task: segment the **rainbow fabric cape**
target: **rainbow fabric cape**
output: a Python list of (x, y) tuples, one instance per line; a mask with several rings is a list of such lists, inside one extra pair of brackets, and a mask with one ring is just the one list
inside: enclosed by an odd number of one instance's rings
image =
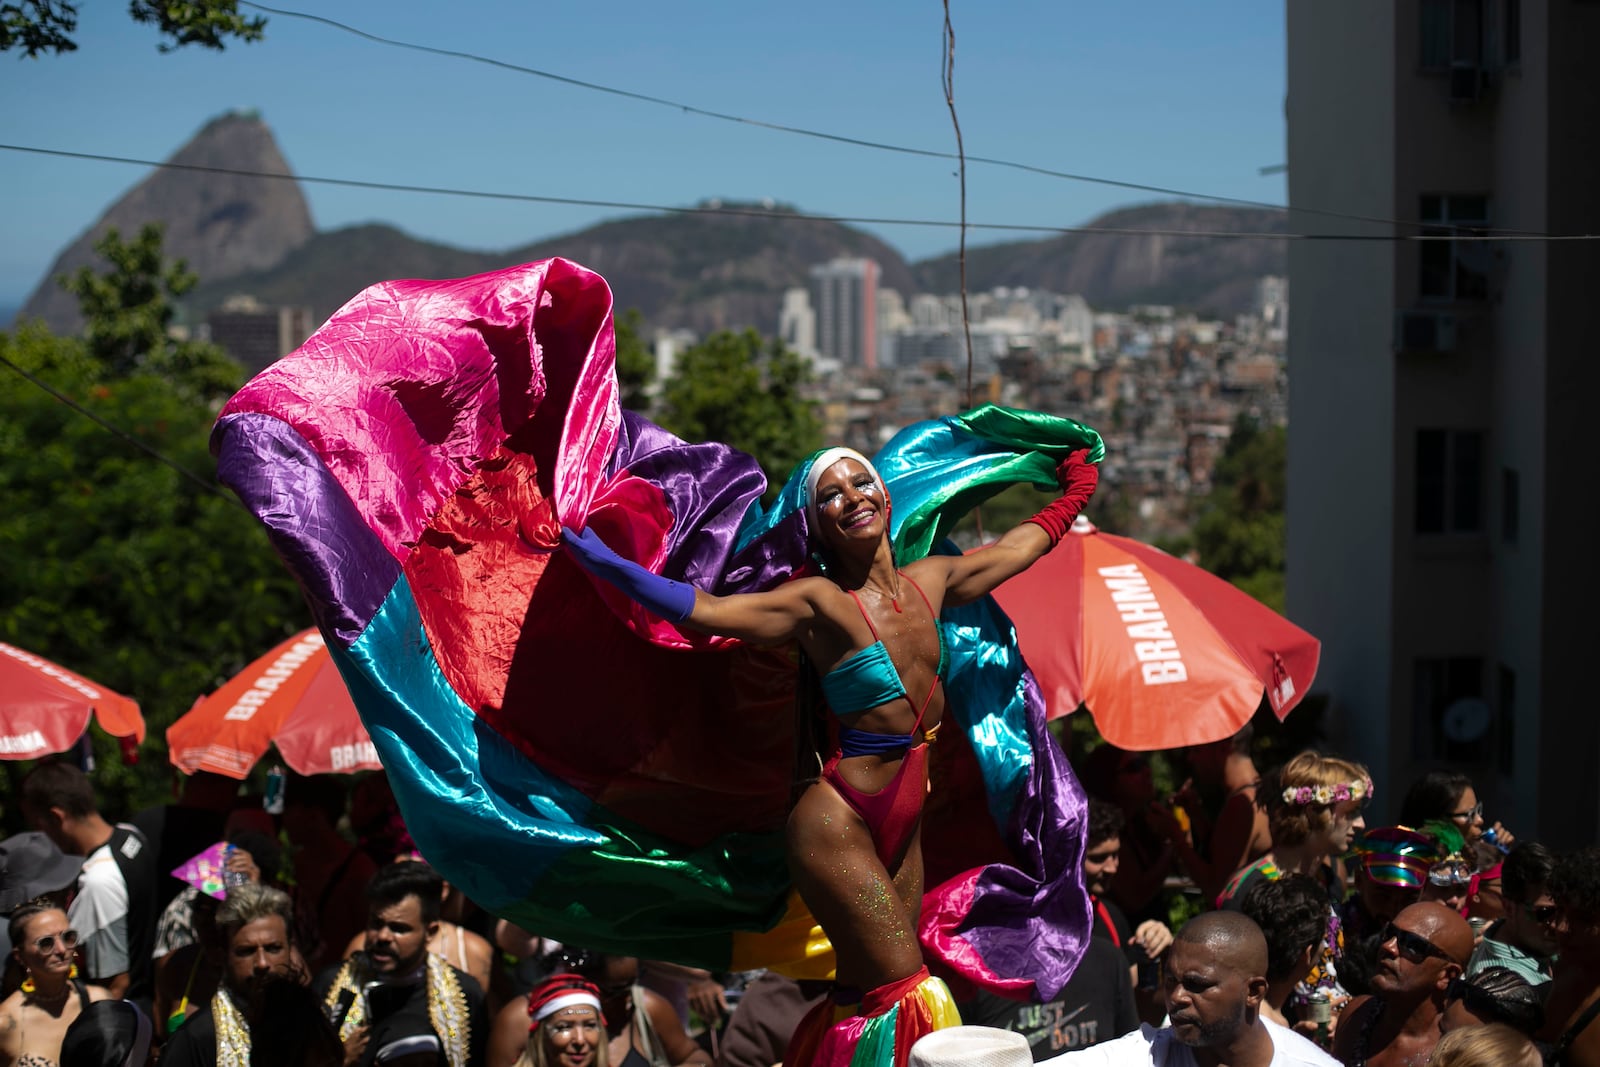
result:
[[(767, 589), (793, 576), (807, 561), (800, 479), (791, 478), (769, 510), (760, 505), (766, 483), (754, 459), (720, 443), (688, 444), (618, 405), (610, 289), (598, 274), (556, 258), (461, 280), (387, 282), (359, 293), (300, 348), (250, 381), (225, 407), (212, 434), (221, 477), (259, 518), (302, 587), (393, 784), (408, 828), (427, 859), (479, 904), (537, 934), (597, 949), (728, 970), (770, 966), (804, 978), (831, 974), (832, 950), (788, 883), (782, 838), (794, 770), (794, 648), (757, 648), (678, 629), (585, 574), (560, 549), (559, 526), (592, 527), (612, 548), (658, 572), (719, 594)], [(1052, 997), (1073, 971), (1090, 934), (1090, 910), (1080, 871), (1087, 802), (1045, 723), (1043, 702), (1005, 617), (990, 599), (942, 613), (949, 651), (947, 724), (936, 746), (924, 833), (929, 886), (921, 937), (943, 972), (1021, 997)], [(903, 564), (939, 548), (945, 533), (972, 506), (1015, 481), (1053, 487), (1055, 460), (1081, 446), (1103, 455), (1098, 434), (1070, 420), (989, 407), (908, 427), (874, 458), (894, 498), (896, 556)]]

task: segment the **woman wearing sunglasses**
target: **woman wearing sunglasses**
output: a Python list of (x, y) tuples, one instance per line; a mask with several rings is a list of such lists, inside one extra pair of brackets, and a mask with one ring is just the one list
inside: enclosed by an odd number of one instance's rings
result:
[(1453, 771), (1431, 771), (1419, 778), (1407, 792), (1401, 807), (1400, 824), (1408, 827), (1419, 828), (1431, 821), (1449, 821), (1460, 831), (1469, 849), (1476, 847), (1480, 841), (1491, 841), (1500, 853), (1509, 850), (1515, 842), (1514, 836), (1498, 821), (1486, 829), (1483, 806), (1468, 776)]
[(26, 976), (20, 988), (0, 1004), (0, 1067), (55, 1067), (67, 1029), (90, 1002), (107, 998), (110, 993), (99, 987), (86, 985), (77, 975), (74, 957), (79, 935), (69, 927), (66, 913), (57, 907), (26, 903), (10, 916), (8, 931), (14, 955)]

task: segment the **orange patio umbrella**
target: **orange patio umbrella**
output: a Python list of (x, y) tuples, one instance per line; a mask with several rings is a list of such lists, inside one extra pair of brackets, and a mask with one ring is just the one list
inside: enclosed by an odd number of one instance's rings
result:
[(310, 628), (279, 644), (210, 695), (201, 698), (165, 732), (171, 762), (186, 774), (202, 769), (242, 780), (272, 744), (291, 768), (302, 775), (380, 769), (375, 749), (318, 630)]
[(123, 740), (125, 758), (145, 737), (145, 724), (137, 703), (52, 662), (0, 641), (0, 759), (25, 760), (70, 750), (87, 729), (91, 712), (103, 730)]
[(1134, 540), (1103, 533), (1081, 516), (1058, 546), (1026, 572), (1001, 585), (993, 595), (1015, 624), (1023, 656), (1039, 683), (1051, 719), (1087, 705), (1102, 736), (1123, 749), (1145, 751), (1202, 744), (1228, 737), (1249, 721), (1265, 695), (1280, 721), (1299, 702), (1313, 681), (1320, 654), (1320, 641), (1234, 586), (1192, 564)]

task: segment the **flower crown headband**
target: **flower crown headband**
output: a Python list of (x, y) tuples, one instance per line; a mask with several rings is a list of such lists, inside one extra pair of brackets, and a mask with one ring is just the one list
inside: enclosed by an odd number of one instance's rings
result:
[(1337, 783), (1333, 785), (1303, 786), (1283, 789), (1282, 798), (1286, 803), (1304, 805), (1309, 804), (1330, 805), (1352, 800), (1361, 800), (1372, 796), (1373, 784), (1369, 778), (1355, 781)]

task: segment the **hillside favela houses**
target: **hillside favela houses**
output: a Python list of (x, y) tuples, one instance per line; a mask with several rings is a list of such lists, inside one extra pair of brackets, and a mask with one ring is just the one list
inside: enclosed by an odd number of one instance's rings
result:
[[(1147, 540), (1180, 533), (1190, 518), (1188, 503), (1209, 490), (1214, 464), (1241, 414), (1271, 426), (1286, 422), (1287, 397), (1283, 358), (1288, 316), (1288, 287), (1281, 275), (1259, 278), (1250, 309), (1224, 320), (1160, 305), (1137, 305), (1122, 311), (1094, 311), (1082, 297), (1009, 286), (969, 295), (967, 302), (972, 346), (972, 399), (1071, 414), (1098, 427), (1107, 441), (1106, 475), (1134, 503), (1133, 530)], [(844, 441), (870, 453), (909, 422), (966, 407), (968, 370), (961, 295), (899, 292), (876, 287), (877, 268), (870, 260), (837, 260), (812, 268), (813, 286), (786, 291), (775, 333), (812, 363), (827, 439)], [(833, 319), (824, 330), (818, 306), (827, 307)]]
[[(266, 121), (251, 111), (214, 117), (170, 158), (178, 167), (157, 169), (127, 192), (55, 259), (21, 312), (65, 333), (82, 326), (75, 304), (53, 279), (98, 261), (92, 245), (113, 226), (126, 235), (153, 221), (162, 224), (165, 255), (184, 260), (201, 281), (180, 306), (184, 330), (220, 344), (252, 374), (293, 349), (342, 304), (368, 285), (395, 277), (457, 277), (554, 256), (571, 257), (606, 277), (620, 311), (638, 311), (664, 381), (681, 352), (719, 330), (755, 329), (807, 358), (825, 436), (871, 453), (905, 424), (988, 401), (1073, 415), (1097, 427), (1107, 438), (1106, 482), (1119, 488), (1121, 531), (1149, 540), (1183, 533), (1238, 416), (1280, 425), (1286, 418), (1284, 351), (1288, 299), (1281, 211), (1164, 202), (1120, 209), (1092, 222), (1108, 230), (968, 249), (964, 302), (954, 254), (912, 263), (878, 237), (771, 201), (701, 201), (696, 212), (614, 219), (583, 230), (496, 252), (451, 249), (376, 223), (319, 232), (300, 187), (291, 181), (257, 181), (233, 172), (292, 173)], [(1267, 239), (1220, 243), (1183, 233), (1248, 230)]]
[[(1096, 312), (1081, 296), (1006, 286), (968, 296), (973, 401), (1069, 413), (1102, 431), (1109, 451), (1104, 473), (1134, 505), (1128, 531), (1147, 540), (1181, 534), (1191, 518), (1190, 503), (1210, 489), (1211, 471), (1240, 415), (1268, 424), (1283, 424), (1288, 416), (1284, 361), (1289, 296), (1283, 276), (1259, 278), (1249, 310), (1223, 320), (1156, 304)], [(776, 336), (811, 364), (813, 397), (822, 415), (825, 439), (842, 441), (871, 454), (899, 429), (932, 414), (957, 412), (968, 405), (968, 367), (961, 295), (899, 292), (877, 286), (879, 267), (871, 258), (838, 258), (810, 268), (811, 286), (784, 292), (778, 319), (760, 332)], [(208, 316), (205, 332), (253, 373), (298, 345), (313, 328), (308, 307), (266, 307), (249, 295), (238, 295)], [(672, 375), (677, 354), (702, 339), (693, 329), (657, 329), (651, 333), (658, 379)]]

